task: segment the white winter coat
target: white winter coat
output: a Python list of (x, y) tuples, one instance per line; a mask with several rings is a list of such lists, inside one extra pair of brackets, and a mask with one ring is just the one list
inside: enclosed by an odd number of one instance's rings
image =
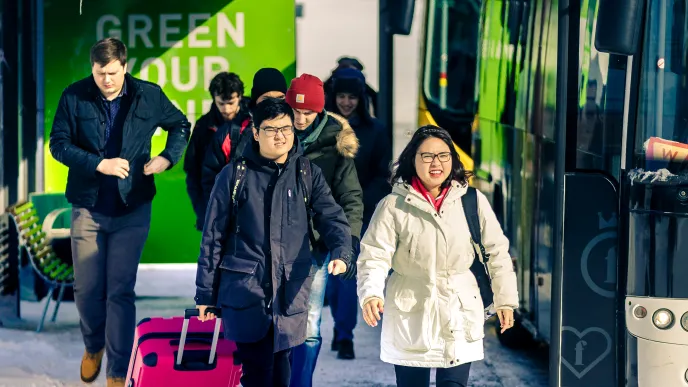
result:
[[(461, 198), (467, 189), (454, 182), (448, 192), (439, 212), (419, 193), (409, 185), (401, 183), (395, 185), (393, 192), (379, 203), (361, 243), (361, 251), (357, 265), (358, 294), (361, 307), (374, 296), (384, 300), (384, 316), (382, 320), (381, 349), (381, 361), (402, 366), (444, 368), (483, 359), (484, 308), (475, 277), (470, 270), (474, 255), (467, 222), (463, 212)], [(478, 203), (483, 245), (489, 255), (488, 269), (492, 279), (495, 306), (499, 309), (518, 307), (518, 294), (516, 278), (508, 249), (508, 242), (486, 197), (478, 191)], [(390, 268), (394, 270), (386, 285), (385, 282)]]

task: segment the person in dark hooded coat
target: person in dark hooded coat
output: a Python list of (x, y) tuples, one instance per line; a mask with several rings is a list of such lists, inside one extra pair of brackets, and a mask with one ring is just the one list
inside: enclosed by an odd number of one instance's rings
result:
[[(245, 149), (243, 156), (233, 161), (220, 172), (211, 194), (206, 215), (197, 271), (195, 300), (202, 320), (215, 318), (212, 313), (205, 315), (206, 307), (220, 305), (225, 337), (236, 342), (243, 372), (241, 383), (243, 387), (289, 386), (291, 369), (289, 359), (290, 349), (304, 342), (312, 277), (311, 273), (312, 261), (309, 242), (309, 210), (315, 226), (333, 258), (327, 271), (335, 275), (346, 272), (351, 256), (351, 232), (342, 208), (336, 203), (320, 168), (303, 157), (301, 145), (295, 140), (292, 108), (283, 100), (270, 98), (257, 105), (254, 114), (253, 143)], [(311, 187), (309, 196), (301, 174), (303, 161), (311, 168)], [(236, 184), (239, 169), (243, 175), (243, 184)]]
[[(328, 111), (335, 112), (346, 118), (353, 129), (360, 144), (355, 160), (357, 174), (363, 193), (363, 202), (364, 206), (362, 236), (365, 232), (378, 202), (391, 192), (389, 181), (392, 148), (385, 130), (381, 123), (370, 115), (366, 95), (366, 81), (361, 71), (353, 68), (341, 68), (333, 73), (331, 87), (331, 92), (327, 94), (326, 107)], [(331, 349), (338, 352), (338, 359), (354, 359), (353, 332), (357, 322), (358, 308), (355, 279), (330, 278), (327, 285), (327, 296), (335, 323)]]

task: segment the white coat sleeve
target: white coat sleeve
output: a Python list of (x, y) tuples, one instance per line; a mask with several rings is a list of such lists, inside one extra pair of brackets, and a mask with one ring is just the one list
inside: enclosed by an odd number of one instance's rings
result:
[(393, 212), (396, 195), (389, 195), (380, 202), (372, 216), (369, 226), (360, 244), (361, 248), (357, 263), (357, 279), (359, 304), (363, 307), (368, 300), (374, 297), (384, 300), (384, 294), (385, 282), (392, 264), (392, 259), (396, 251), (398, 238)]
[(494, 295), (494, 304), (496, 309), (505, 308), (518, 308), (519, 302), (517, 283), (516, 276), (509, 251), (509, 241), (505, 235), (488, 200), (482, 192), (478, 191), (478, 203), (482, 241), (489, 258), (487, 266), (492, 280), (492, 288)]

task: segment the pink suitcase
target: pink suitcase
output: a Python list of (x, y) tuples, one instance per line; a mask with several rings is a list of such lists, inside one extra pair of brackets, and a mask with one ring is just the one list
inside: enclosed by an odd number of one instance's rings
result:
[[(127, 387), (174, 387), (178, 386), (235, 387), (240, 386), (241, 366), (235, 357), (236, 343), (222, 338), (222, 326), (220, 317), (214, 321), (202, 322), (197, 319), (198, 309), (186, 309), (184, 317), (162, 318), (158, 317), (142, 319), (137, 325), (127, 379)], [(211, 310), (218, 316), (219, 310)]]

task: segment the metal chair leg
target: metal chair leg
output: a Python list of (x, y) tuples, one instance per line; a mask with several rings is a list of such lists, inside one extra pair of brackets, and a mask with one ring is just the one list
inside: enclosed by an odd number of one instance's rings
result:
[(51, 322), (55, 322), (61, 302), (63, 298), (66, 285), (62, 284), (60, 287), (59, 293), (56, 301), (56, 305), (51, 319)]
[(50, 302), (50, 300), (55, 289), (56, 288), (51, 288), (51, 289), (46, 297), (46, 301), (42, 315), (38, 326), (36, 332), (39, 333), (42, 329), (44, 325), (44, 321), (47, 314), (48, 309)]

